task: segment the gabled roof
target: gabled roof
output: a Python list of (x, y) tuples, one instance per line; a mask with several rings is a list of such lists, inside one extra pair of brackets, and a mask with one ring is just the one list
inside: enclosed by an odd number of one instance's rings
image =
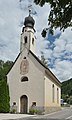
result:
[(61, 87), (61, 83), (57, 78), (50, 70), (47, 66), (43, 64), (43, 63), (33, 52), (29, 50), (29, 51), (38, 62), (45, 68), (46, 72), (46, 73), (50, 73), (55, 79), (55, 80)]
[(33, 53), (30, 49), (29, 51), (33, 56), (43, 67), (47, 69), (47, 66), (43, 64), (43, 62)]
[(16, 58), (14, 62), (13, 63), (13, 64), (7, 74), (8, 74), (16, 62), (19, 57), (21, 53), (19, 53)]
[[(61, 87), (61, 83), (57, 78), (50, 70), (47, 66), (42, 63), (44, 62), (40, 62), (42, 61), (30, 50), (29, 49), (29, 54), (30, 52), (32, 56), (45, 68), (46, 73), (50, 73), (55, 79), (56, 83), (58, 83)], [(14, 62), (11, 68), (8, 72), (9, 74), (9, 72), (12, 68), (16, 62), (19, 57), (21, 53), (19, 53)]]

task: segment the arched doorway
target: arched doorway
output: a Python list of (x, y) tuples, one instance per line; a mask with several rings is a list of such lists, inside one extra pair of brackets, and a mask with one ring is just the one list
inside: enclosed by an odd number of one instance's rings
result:
[(27, 113), (28, 103), (28, 99), (26, 95), (22, 95), (24, 96), (21, 96), (20, 101), (20, 112), (26, 114)]

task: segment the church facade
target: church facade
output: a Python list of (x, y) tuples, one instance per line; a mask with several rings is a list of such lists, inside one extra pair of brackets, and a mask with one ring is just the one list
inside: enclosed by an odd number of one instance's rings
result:
[(32, 18), (30, 14), (29, 16), (25, 18), (24, 25), (23, 29), (22, 30), (20, 42), (20, 52), (15, 61), (14, 64), (11, 69), (7, 75), (7, 81), (9, 85), (10, 99), (10, 105), (12, 109), (12, 106), (16, 106), (16, 111), (19, 113), (29, 113), (29, 111), (31, 107), (35, 107), (35, 109), (39, 110), (44, 113), (47, 113), (59, 110), (60, 108), (61, 89), (61, 84), (60, 82), (52, 72), (41, 62), (35, 54), (35, 50), (36, 38), (34, 34), (35, 31), (34, 26), (35, 22), (33, 18)]

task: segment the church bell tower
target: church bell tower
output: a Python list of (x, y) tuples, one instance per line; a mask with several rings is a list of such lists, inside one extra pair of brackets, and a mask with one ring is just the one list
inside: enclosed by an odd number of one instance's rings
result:
[(24, 49), (26, 49), (31, 50), (35, 55), (35, 45), (36, 41), (35, 43), (36, 39), (34, 34), (35, 32), (34, 26), (35, 22), (33, 18), (30, 14), (30, 13), (29, 11), (29, 16), (25, 18), (24, 23), (24, 27), (23, 25), (22, 31), (20, 43), (20, 52), (24, 51)]

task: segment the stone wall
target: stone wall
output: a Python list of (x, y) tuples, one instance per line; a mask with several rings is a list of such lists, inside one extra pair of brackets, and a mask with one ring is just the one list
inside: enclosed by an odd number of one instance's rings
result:
[(48, 114), (54, 112), (62, 110), (61, 109), (61, 107), (45, 107), (45, 114)]

